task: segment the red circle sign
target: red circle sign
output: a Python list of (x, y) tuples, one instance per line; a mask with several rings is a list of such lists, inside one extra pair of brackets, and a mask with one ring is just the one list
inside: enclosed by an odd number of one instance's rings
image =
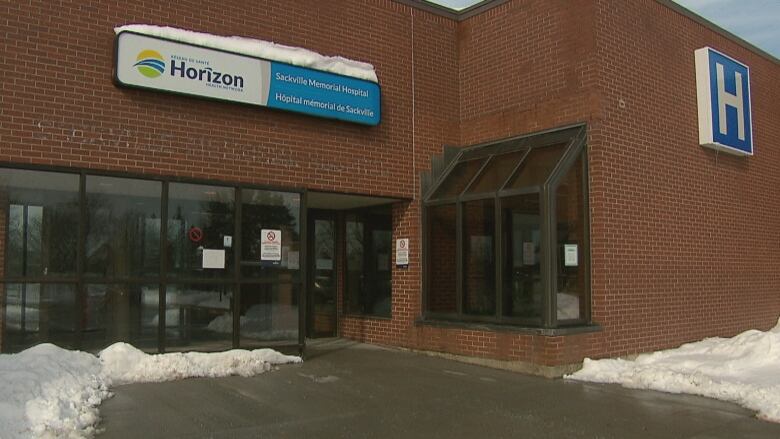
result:
[(406, 247), (406, 242), (403, 240), (401, 240), (400, 243), (400, 248), (403, 249)]
[(274, 232), (273, 231), (269, 231), (267, 234), (267, 237), (268, 241), (272, 242), (275, 241), (276, 236)]
[(200, 242), (203, 238), (203, 233), (202, 229), (193, 226), (189, 229), (188, 236), (189, 238), (192, 242), (196, 243)]

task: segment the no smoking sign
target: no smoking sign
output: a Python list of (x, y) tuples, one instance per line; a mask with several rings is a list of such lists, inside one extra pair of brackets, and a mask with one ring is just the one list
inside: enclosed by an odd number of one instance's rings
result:
[(396, 245), (395, 252), (396, 266), (404, 268), (409, 266), (409, 238), (404, 239), (396, 239)]
[(275, 229), (261, 229), (261, 262), (271, 262), (275, 265), (281, 261), (282, 257), (282, 234), (281, 230)]

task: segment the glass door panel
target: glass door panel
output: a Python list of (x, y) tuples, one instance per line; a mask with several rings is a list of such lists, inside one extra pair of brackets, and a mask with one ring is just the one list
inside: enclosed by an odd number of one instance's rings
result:
[(308, 336), (313, 337), (327, 337), (336, 335), (336, 289), (335, 232), (333, 216), (326, 213), (319, 213), (313, 212), (309, 224), (311, 233), (309, 267), (309, 291)]

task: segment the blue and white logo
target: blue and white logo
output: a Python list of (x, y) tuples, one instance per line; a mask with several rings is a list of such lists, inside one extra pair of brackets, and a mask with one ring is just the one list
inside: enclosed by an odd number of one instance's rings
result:
[(709, 47), (705, 47), (695, 51), (700, 144), (740, 155), (753, 155), (752, 125), (749, 74), (749, 67)]

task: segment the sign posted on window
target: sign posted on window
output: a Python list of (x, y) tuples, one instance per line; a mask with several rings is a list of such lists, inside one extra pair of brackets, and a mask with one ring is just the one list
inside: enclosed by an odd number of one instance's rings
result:
[(569, 267), (574, 267), (578, 266), (578, 244), (564, 244), (564, 266)]
[(277, 229), (261, 229), (261, 262), (270, 262), (275, 265), (280, 263), (282, 258), (282, 231)]
[(404, 239), (396, 239), (396, 266), (404, 268), (409, 266), (409, 239), (408, 238)]

